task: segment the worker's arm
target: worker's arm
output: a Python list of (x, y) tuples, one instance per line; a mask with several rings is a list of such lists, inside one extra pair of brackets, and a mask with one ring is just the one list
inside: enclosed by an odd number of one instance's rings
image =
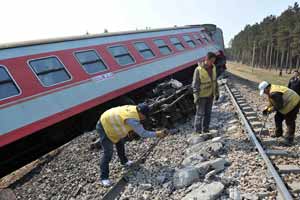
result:
[(291, 88), (291, 78), (288, 83), (288, 88)]
[(279, 109), (283, 108), (283, 96), (282, 98), (283, 93), (279, 92), (274, 92), (270, 94), (270, 98), (272, 99), (274, 108), (278, 110), (281, 110)]
[(156, 137), (156, 132), (152, 131), (145, 130), (143, 126), (140, 122), (141, 121), (131, 118), (129, 119), (127, 119), (126, 122), (127, 125), (131, 126), (135, 133), (137, 133), (140, 137), (147, 138), (152, 137)]
[(199, 70), (196, 68), (193, 75), (192, 87), (193, 91), (194, 101), (195, 103), (196, 101), (199, 97), (200, 91), (200, 82), (201, 84), (200, 79)]

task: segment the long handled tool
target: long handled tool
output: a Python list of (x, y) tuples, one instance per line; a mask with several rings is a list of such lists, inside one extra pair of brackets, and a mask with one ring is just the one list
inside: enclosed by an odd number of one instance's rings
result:
[(258, 134), (260, 139), (261, 139), (261, 135), (264, 129), (265, 129), (266, 123), (269, 117), (269, 113), (266, 113), (268, 114), (264, 117), (263, 124), (263, 125), (260, 131), (259, 130), (259, 134)]

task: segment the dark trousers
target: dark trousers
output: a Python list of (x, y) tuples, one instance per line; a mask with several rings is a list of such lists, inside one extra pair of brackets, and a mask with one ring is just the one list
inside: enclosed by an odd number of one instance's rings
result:
[(275, 115), (276, 134), (278, 136), (282, 136), (283, 134), (282, 121), (283, 123), (284, 119), (287, 126), (287, 136), (285, 136), (289, 139), (293, 139), (294, 137), (296, 125), (295, 126), (295, 121), (297, 117), (297, 115), (299, 111), (299, 105), (297, 105), (294, 109), (285, 115), (277, 111), (277, 112)]
[[(113, 144), (107, 136), (101, 124), (102, 123), (98, 123), (96, 127), (96, 129), (99, 134), (101, 143), (103, 150), (103, 155), (100, 162), (100, 170), (101, 174), (100, 177), (102, 180), (110, 178), (109, 177), (109, 164), (112, 158), (113, 154)], [(119, 142), (115, 144), (117, 151), (118, 156), (121, 162), (122, 165), (126, 164), (128, 160), (125, 154), (124, 140), (120, 140)]]
[(194, 123), (194, 131), (197, 132), (208, 131), (210, 122), (212, 108), (213, 102), (213, 97), (201, 97), (196, 104), (196, 113)]

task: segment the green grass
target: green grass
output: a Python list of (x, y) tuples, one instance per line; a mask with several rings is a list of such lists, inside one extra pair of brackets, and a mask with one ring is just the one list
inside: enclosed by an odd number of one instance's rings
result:
[(234, 62), (228, 62), (227, 65), (228, 71), (243, 78), (253, 81), (257, 82), (258, 83), (265, 80), (273, 84), (286, 85), (288, 84), (288, 80), (292, 77), (292, 74), (286, 74), (284, 71), (282, 76), (279, 76), (279, 71), (272, 70), (268, 70), (256, 68), (252, 69), (252, 67), (242, 64)]

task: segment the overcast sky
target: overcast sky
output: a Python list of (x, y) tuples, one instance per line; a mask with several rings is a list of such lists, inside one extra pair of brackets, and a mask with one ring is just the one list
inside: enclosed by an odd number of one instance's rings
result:
[(247, 24), (252, 24), (260, 21), (266, 16), (272, 14), (278, 15), (290, 5), (294, 4), (295, 0), (207, 0), (134, 0), (1, 0), (0, 5), (1, 10), (0, 15), (1, 28), (0, 31), (0, 43), (4, 43), (57, 37), (75, 35), (81, 35), (87, 32), (92, 33), (101, 33), (105, 28), (110, 32), (122, 30), (132, 30), (137, 28), (141, 29), (147, 26), (153, 28), (192, 24), (213, 23), (222, 28), (225, 40), (225, 45), (227, 45), (230, 39), (242, 29)]

